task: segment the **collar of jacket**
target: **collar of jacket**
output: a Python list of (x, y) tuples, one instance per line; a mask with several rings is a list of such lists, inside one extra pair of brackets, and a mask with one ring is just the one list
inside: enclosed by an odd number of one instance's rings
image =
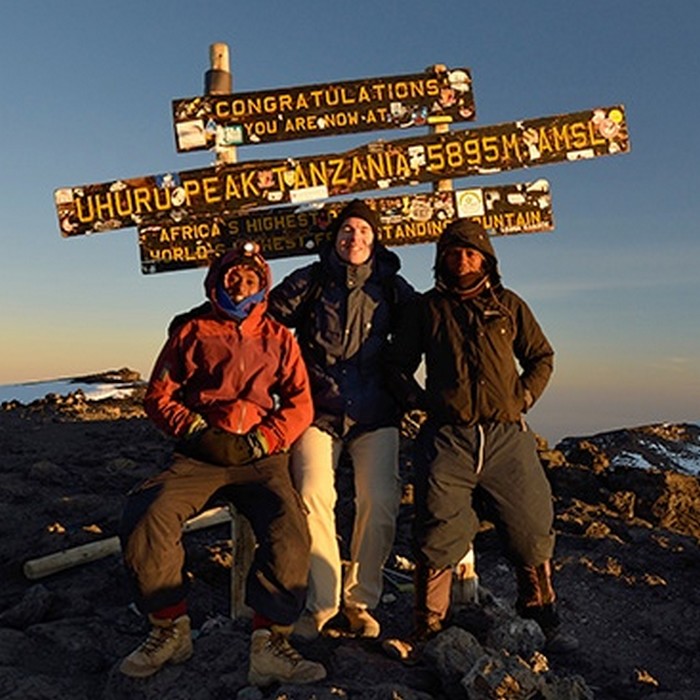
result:
[(353, 289), (358, 287), (362, 287), (372, 274), (375, 266), (375, 257), (373, 253), (366, 262), (359, 265), (353, 265), (346, 262), (341, 259), (333, 249), (328, 258), (328, 263), (331, 274), (343, 284), (348, 289)]
[[(401, 262), (399, 257), (392, 251), (388, 249), (381, 243), (375, 242), (372, 254), (368, 261), (361, 266), (356, 267), (371, 266), (370, 273), (374, 273), (380, 280), (390, 276), (398, 274), (401, 268)], [(331, 270), (333, 275), (341, 279), (345, 280), (345, 273), (340, 271), (348, 267), (353, 267), (342, 261), (337, 255), (333, 246), (329, 243), (322, 247), (319, 253), (319, 258), (322, 265), (326, 270)]]
[(212, 314), (218, 321), (231, 324), (239, 329), (243, 335), (249, 335), (262, 325), (267, 311), (267, 300), (265, 299), (255, 304), (246, 318), (239, 320), (234, 319), (221, 307), (216, 299), (209, 299), (212, 303)]
[(474, 299), (490, 289), (491, 285), (490, 278), (488, 272), (481, 275), (475, 275), (470, 284), (463, 287), (456, 283), (452, 284), (447, 283), (443, 275), (439, 277), (436, 283), (436, 288), (444, 293), (462, 300), (467, 300)]

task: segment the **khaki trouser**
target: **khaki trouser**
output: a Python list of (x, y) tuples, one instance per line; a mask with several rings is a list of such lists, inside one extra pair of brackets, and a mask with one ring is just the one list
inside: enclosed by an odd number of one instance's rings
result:
[(211, 465), (176, 453), (169, 468), (138, 486), (129, 494), (123, 514), (120, 533), (125, 563), (133, 596), (142, 612), (152, 613), (185, 600), (188, 586), (181, 532), (185, 521), (200, 511), (214, 495), (220, 495), (233, 503), (238, 511), (250, 522), (257, 544), (246, 587), (246, 603), (257, 612), (277, 623), (284, 625), (293, 624), (303, 609), (308, 573), (309, 537), (302, 503), (290, 480), (288, 454), (275, 454), (244, 466), (227, 467)]
[[(306, 430), (293, 447), (291, 463), (294, 482), (308, 510), (307, 520), (311, 537), (311, 563), (306, 607), (322, 625), (339, 611), (342, 596), (346, 607), (375, 608), (382, 592), (382, 569), (390, 553), (393, 543), (401, 491), (398, 469), (399, 431), (395, 428), (383, 428), (343, 441), (313, 426)], [(335, 487), (335, 473), (343, 447), (348, 451), (353, 463), (356, 509), (350, 549), (350, 563), (343, 580), (334, 511), (337, 499)]]

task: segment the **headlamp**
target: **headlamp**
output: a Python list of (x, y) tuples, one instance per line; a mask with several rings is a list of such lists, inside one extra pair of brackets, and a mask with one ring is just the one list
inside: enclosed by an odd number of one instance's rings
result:
[(256, 242), (248, 241), (243, 244), (242, 251), (245, 256), (252, 256), (257, 255), (260, 251), (260, 246)]

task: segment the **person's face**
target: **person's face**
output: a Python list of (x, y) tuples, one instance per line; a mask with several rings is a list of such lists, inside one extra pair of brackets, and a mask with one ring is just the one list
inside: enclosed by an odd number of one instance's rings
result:
[(370, 224), (362, 218), (350, 216), (341, 225), (336, 239), (335, 250), (341, 259), (353, 265), (359, 265), (365, 263), (371, 255), (374, 239), (374, 233)]
[(261, 288), (261, 283), (258, 274), (248, 267), (240, 265), (233, 267), (226, 271), (224, 278), (224, 287), (227, 293), (235, 303), (239, 303), (244, 299), (259, 292)]
[(461, 277), (468, 274), (482, 272), (485, 268), (485, 257), (478, 251), (474, 249), (460, 246), (452, 246), (447, 249), (444, 258), (446, 269), (453, 277)]

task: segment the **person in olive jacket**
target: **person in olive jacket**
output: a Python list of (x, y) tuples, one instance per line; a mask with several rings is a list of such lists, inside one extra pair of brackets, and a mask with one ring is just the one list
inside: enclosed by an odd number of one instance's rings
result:
[[(469, 550), (480, 522), (472, 500), (477, 488), (498, 525), (516, 573), (518, 593), (516, 608), (520, 615), (538, 621), (552, 649), (576, 643), (561, 633), (550, 569), (554, 546), (552, 492), (536, 451), (536, 442), (523, 417), (544, 391), (553, 370), (553, 350), (528, 305), (512, 291), (502, 286), (495, 253), (486, 231), (476, 222), (460, 220), (447, 225), (437, 244), (434, 288), (421, 295), (420, 302), (401, 319), (386, 367), (394, 390), (406, 410), (421, 409), (428, 414), (415, 443), (415, 504), (414, 543), (416, 558), (414, 615), (415, 628), (410, 640), (385, 640), (385, 649), (392, 655), (409, 661), (424, 641), (445, 626), (451, 602), (452, 569)], [(424, 390), (413, 377), (421, 359), (425, 358), (426, 377)]]

